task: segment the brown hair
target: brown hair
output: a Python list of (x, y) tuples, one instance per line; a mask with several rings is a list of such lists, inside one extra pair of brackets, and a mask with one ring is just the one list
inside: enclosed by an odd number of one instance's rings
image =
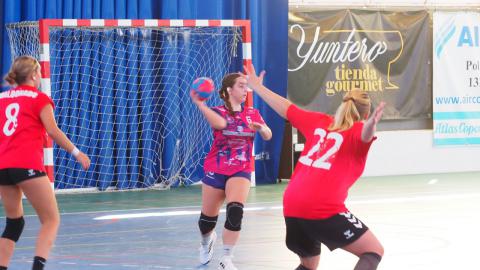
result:
[(371, 101), (368, 93), (360, 89), (354, 89), (345, 94), (343, 98), (342, 103), (338, 108), (336, 112), (334, 121), (329, 128), (329, 130), (337, 130), (341, 131), (346, 130), (353, 126), (354, 122), (360, 121), (366, 118), (370, 112), (371, 105)]
[(224, 101), (226, 107), (230, 115), (234, 116), (234, 112), (231, 104), (229, 100), (229, 94), (227, 90), (228, 87), (233, 87), (235, 83), (237, 78), (241, 76), (239, 73), (230, 73), (226, 75), (225, 75), (222, 81), (222, 85), (220, 90), (219, 91), (220, 98)]
[(8, 73), (4, 79), (11, 85), (20, 85), (24, 83), (32, 73), (36, 72), (40, 66), (37, 60), (30, 56), (20, 56), (15, 59)]

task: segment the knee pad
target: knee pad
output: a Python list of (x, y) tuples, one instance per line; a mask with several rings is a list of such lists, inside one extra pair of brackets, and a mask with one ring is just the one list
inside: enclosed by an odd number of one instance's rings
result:
[(227, 204), (226, 214), (227, 213), (225, 224), (225, 228), (232, 231), (239, 231), (241, 230), (241, 226), (243, 215), (243, 210), (244, 206), (242, 203), (236, 202), (231, 202)]
[(9, 239), (15, 242), (17, 242), (22, 234), (25, 222), (23, 216), (22, 217), (14, 219), (6, 218), (6, 224), (5, 229), (2, 235), (2, 239), (3, 238)]
[(202, 235), (206, 234), (213, 230), (215, 227), (217, 222), (218, 216), (212, 217), (207, 216), (202, 213), (201, 214), (198, 223), (198, 225)]
[(363, 253), (359, 258), (359, 260), (357, 264), (354, 269), (355, 270), (375, 270), (383, 257), (378, 254), (373, 252), (366, 252), (368, 253)]

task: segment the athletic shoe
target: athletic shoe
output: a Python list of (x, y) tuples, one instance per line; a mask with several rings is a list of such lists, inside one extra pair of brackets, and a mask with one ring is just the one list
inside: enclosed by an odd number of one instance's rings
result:
[(217, 236), (215, 231), (212, 231), (209, 241), (206, 245), (201, 244), (200, 248), (199, 249), (199, 259), (201, 264), (205, 265), (209, 263), (212, 258), (213, 254), (213, 251), (216, 239), (217, 239)]
[(223, 256), (220, 260), (219, 267), (218, 265), (218, 270), (238, 270), (234, 265), (232, 261), (232, 257), (230, 256)]

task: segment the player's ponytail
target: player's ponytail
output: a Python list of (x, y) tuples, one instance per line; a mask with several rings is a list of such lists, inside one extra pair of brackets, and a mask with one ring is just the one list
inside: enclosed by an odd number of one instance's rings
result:
[(14, 60), (9, 72), (7, 74), (4, 79), (11, 85), (20, 85), (27, 81), (28, 77), (33, 73), (37, 71), (40, 66), (37, 60), (30, 56), (20, 56)]
[(15, 73), (11, 71), (9, 71), (5, 77), (4, 79), (11, 85), (15, 85), (16, 83), (16, 73)]
[(360, 121), (367, 118), (369, 114), (371, 106), (371, 101), (369, 95), (364, 91), (360, 89), (354, 89), (345, 94), (341, 103), (336, 112), (334, 121), (329, 128), (329, 130), (336, 130), (341, 131), (346, 130), (353, 126), (354, 122)]
[(222, 81), (222, 84), (219, 93), (220, 98), (222, 98), (229, 113), (232, 117), (234, 114), (234, 112), (231, 104), (229, 100), (229, 98), (228, 87), (233, 88), (237, 78), (241, 76), (239, 73), (230, 73), (226, 75), (225, 75)]

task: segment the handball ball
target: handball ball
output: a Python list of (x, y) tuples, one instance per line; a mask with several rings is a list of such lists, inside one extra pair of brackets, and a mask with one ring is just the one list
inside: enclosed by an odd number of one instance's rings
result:
[(215, 88), (214, 83), (212, 79), (207, 77), (200, 77), (196, 79), (195, 79), (192, 84), (192, 90), (196, 92), (200, 100), (207, 100), (212, 94)]

